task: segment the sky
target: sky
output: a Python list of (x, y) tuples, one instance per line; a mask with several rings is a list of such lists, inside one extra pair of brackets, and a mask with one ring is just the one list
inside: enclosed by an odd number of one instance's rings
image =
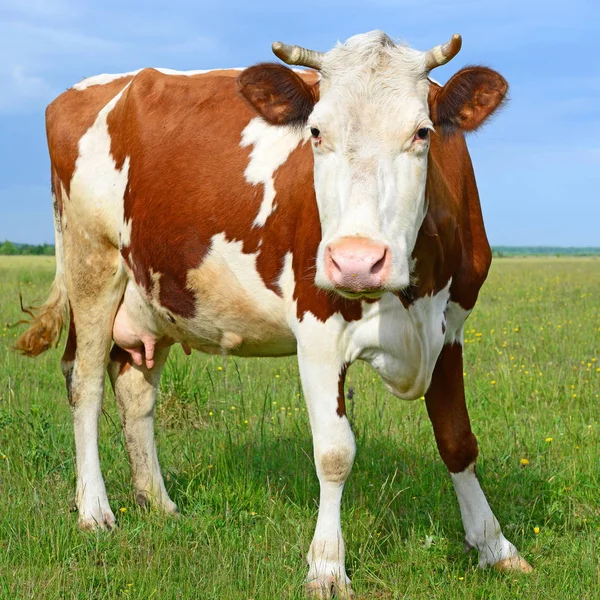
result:
[(53, 242), (48, 156), (45, 138), (44, 109), (53, 98), (84, 77), (102, 73), (118, 73), (149, 66), (186, 70), (247, 66), (256, 62), (275, 60), (269, 48), (275, 39), (324, 51), (353, 35), (378, 28), (422, 51), (448, 40), (454, 32), (463, 35), (463, 47), (458, 56), (433, 74), (443, 84), (462, 66), (481, 63), (500, 71), (510, 82), (510, 103), (498, 116), (468, 140), (480, 192), (488, 236), (492, 245), (600, 246), (600, 70), (597, 59), (600, 34), (600, 3), (595, 0), (494, 0), (305, 0), (301, 3), (225, 0), (144, 0), (0, 0), (0, 238), (23, 243)]

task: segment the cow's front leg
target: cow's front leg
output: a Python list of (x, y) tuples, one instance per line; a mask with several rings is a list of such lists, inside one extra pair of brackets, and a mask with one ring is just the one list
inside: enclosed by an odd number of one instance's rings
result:
[(492, 511), (482, 490), (475, 473), (475, 461), (478, 453), (477, 442), (471, 430), (464, 394), (463, 377), (462, 346), (458, 344), (451, 344), (444, 347), (437, 362), (430, 387), (426, 395), (427, 411), (432, 422), (436, 441), (441, 456), (450, 471), (459, 503), (465, 532), (466, 548), (475, 547), (479, 552), (479, 566), (483, 568), (490, 565), (500, 570), (515, 570), (529, 573), (533, 569), (518, 553), (514, 545), (505, 538), (498, 521)]
[[(314, 536), (307, 556), (309, 571), (306, 584), (309, 595), (316, 598), (330, 598), (333, 591), (337, 598), (349, 598), (352, 593), (345, 569), (345, 549), (341, 528), (340, 511), (342, 494), (345, 482), (351, 470), (355, 454), (355, 440), (345, 413), (343, 386), (346, 368), (342, 360), (334, 355), (323, 352), (323, 337), (310, 343), (299, 345), (298, 356), (300, 371), (312, 430), (315, 462), (320, 488), (319, 512)], [(320, 347), (320, 351), (315, 351), (315, 347)]]

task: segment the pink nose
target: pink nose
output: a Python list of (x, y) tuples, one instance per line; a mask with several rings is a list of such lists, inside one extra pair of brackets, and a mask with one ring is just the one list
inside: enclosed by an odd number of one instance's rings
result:
[(388, 247), (384, 243), (360, 237), (346, 237), (338, 240), (328, 245), (325, 251), (326, 273), (335, 287), (353, 292), (375, 291), (383, 287), (389, 277), (391, 266), (391, 254)]

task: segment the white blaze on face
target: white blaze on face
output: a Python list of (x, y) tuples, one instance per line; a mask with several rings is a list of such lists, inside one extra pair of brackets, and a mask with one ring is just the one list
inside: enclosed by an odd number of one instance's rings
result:
[(359, 237), (383, 243), (390, 249), (392, 265), (385, 289), (398, 289), (409, 284), (409, 261), (425, 211), (425, 189), (427, 169), (428, 140), (415, 140), (418, 129), (431, 128), (428, 105), (428, 82), (422, 53), (403, 46), (396, 46), (382, 32), (372, 32), (352, 38), (325, 55), (322, 71), (321, 97), (309, 119), (308, 126), (320, 130), (320, 140), (313, 144), (315, 160), (315, 187), (322, 225), (323, 237), (318, 253), (316, 282), (319, 286), (332, 289), (325, 271), (325, 251), (328, 245), (342, 238)]
[(241, 147), (253, 146), (250, 156), (250, 160), (244, 174), (247, 182), (255, 185), (264, 184), (264, 194), (259, 211), (254, 221), (254, 227), (262, 227), (275, 209), (275, 197), (274, 174), (279, 167), (284, 164), (291, 153), (307, 135), (301, 132), (298, 128), (268, 125), (262, 118), (256, 117), (251, 120), (242, 133)]

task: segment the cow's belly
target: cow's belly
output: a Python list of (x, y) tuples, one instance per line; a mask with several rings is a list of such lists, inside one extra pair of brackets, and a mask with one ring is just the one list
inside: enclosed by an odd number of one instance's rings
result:
[(181, 343), (186, 350), (191, 348), (214, 354), (230, 354), (240, 356), (282, 356), (296, 353), (296, 340), (286, 318), (284, 299), (265, 286), (256, 268), (254, 254), (243, 254), (240, 242), (228, 242), (221, 236), (214, 236), (211, 252), (199, 267), (190, 271), (187, 278), (187, 287), (195, 293), (195, 315), (189, 318), (175, 315), (160, 304), (160, 274), (154, 274), (153, 289), (146, 293), (130, 278), (114, 322), (113, 339), (117, 344), (131, 353), (138, 365), (141, 353), (147, 355), (149, 347)]
[(445, 313), (449, 297), (448, 286), (437, 294), (419, 299), (407, 309), (393, 294), (388, 294), (377, 304), (365, 305), (364, 310), (363, 324), (358, 326), (354, 335), (356, 339), (351, 342), (359, 358), (369, 362), (378, 372), (389, 390), (399, 398), (410, 400), (423, 396), (430, 384), (435, 365), (445, 340), (446, 317)]

